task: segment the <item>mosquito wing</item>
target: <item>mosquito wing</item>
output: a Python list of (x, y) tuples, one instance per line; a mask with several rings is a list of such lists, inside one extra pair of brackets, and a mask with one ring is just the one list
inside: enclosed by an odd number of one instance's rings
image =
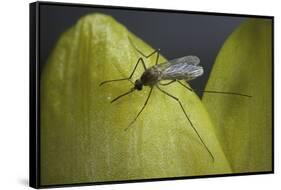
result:
[(186, 56), (170, 60), (167, 62), (171, 64), (184, 63), (192, 65), (199, 65), (200, 61), (200, 60), (197, 56), (189, 55), (187, 56)]
[(164, 80), (184, 80), (189, 81), (198, 77), (202, 75), (203, 73), (203, 67), (199, 66), (200, 60), (197, 56), (184, 56), (186, 57), (177, 58), (159, 65), (162, 71), (162, 75), (161, 79)]

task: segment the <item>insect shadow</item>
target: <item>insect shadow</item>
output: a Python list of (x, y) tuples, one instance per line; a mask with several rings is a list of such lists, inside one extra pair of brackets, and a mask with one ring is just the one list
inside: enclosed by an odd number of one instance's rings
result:
[[(197, 56), (191, 55), (186, 56), (170, 60), (163, 63), (158, 63), (159, 59), (159, 55), (160, 49), (156, 49), (150, 54), (146, 55), (137, 48), (136, 47), (130, 38), (128, 38), (132, 46), (136, 51), (144, 57), (148, 58), (156, 54), (156, 58), (155, 65), (151, 67), (147, 68), (147, 67), (142, 57), (139, 58), (132, 72), (129, 77), (125, 78), (111, 80), (107, 80), (100, 83), (100, 87), (101, 86), (108, 83), (122, 81), (126, 80), (132, 83), (133, 87), (129, 91), (122, 94), (113, 99), (111, 102), (112, 103), (136, 90), (141, 91), (144, 85), (150, 87), (150, 90), (146, 99), (142, 107), (134, 119), (124, 131), (128, 130), (137, 119), (143, 111), (147, 104), (152, 93), (153, 89), (157, 88), (158, 90), (178, 103), (187, 120), (192, 128), (211, 157), (213, 162), (215, 160), (213, 155), (201, 137), (197, 130), (194, 126), (187, 114), (179, 98), (162, 89), (162, 86), (166, 86), (176, 82), (193, 93), (193, 89), (186, 85), (183, 81), (187, 82), (196, 78), (204, 74), (203, 67), (199, 65), (200, 60)], [(140, 62), (143, 67), (144, 71), (140, 78), (134, 82), (131, 80)], [(212, 90), (205, 91), (201, 90), (201, 92), (210, 93), (216, 93), (234, 95), (242, 96), (247, 97), (252, 97), (248, 95), (233, 92), (229, 92), (211, 91)], [(170, 82), (163, 83), (164, 80), (168, 80)]]

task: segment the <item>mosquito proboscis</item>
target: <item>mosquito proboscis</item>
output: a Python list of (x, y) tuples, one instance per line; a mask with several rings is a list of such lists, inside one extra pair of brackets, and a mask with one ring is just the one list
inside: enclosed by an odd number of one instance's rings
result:
[[(150, 87), (150, 90), (146, 99), (142, 107), (134, 119), (125, 130), (129, 129), (143, 111), (147, 104), (152, 93), (153, 89), (157, 89), (164, 94), (176, 101), (177, 101), (189, 123), (192, 128), (211, 157), (213, 161), (215, 160), (213, 155), (201, 137), (197, 130), (188, 116), (179, 98), (175, 96), (164, 90), (161, 86), (166, 86), (176, 82), (190, 91), (193, 91), (193, 89), (186, 85), (183, 81), (187, 82), (196, 78), (202, 75), (204, 71), (202, 66), (199, 66), (200, 60), (197, 56), (191, 55), (186, 56), (179, 58), (173, 59), (169, 61), (162, 63), (158, 64), (159, 58), (159, 49), (154, 50), (153, 52), (148, 55), (146, 55), (139, 50), (132, 42), (130, 38), (128, 39), (137, 52), (143, 56), (143, 57), (148, 58), (156, 54), (156, 61), (154, 66), (147, 68), (147, 67), (142, 57), (139, 58), (132, 72), (129, 77), (125, 78), (104, 81), (100, 83), (100, 86), (108, 83), (122, 81), (126, 80), (132, 83), (133, 87), (128, 91), (118, 96), (111, 101), (112, 103), (123, 97), (136, 91), (141, 91), (144, 86)], [(140, 62), (143, 67), (144, 71), (140, 78), (134, 82), (131, 80)], [(226, 92), (207, 90), (209, 91), (202, 91), (200, 92), (211, 93), (217, 93), (247, 97), (251, 97), (251, 96), (244, 94), (233, 92)], [(168, 80), (170, 82), (163, 83), (164, 80)]]

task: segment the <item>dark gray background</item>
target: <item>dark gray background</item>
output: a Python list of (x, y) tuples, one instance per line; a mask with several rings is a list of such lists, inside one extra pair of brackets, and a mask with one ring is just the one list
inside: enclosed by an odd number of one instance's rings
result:
[[(161, 12), (138, 10), (128, 10), (86, 7), (55, 5), (40, 5), (40, 66), (43, 67), (55, 44), (62, 32), (73, 26), (78, 19), (85, 14), (97, 12), (108, 14), (112, 16), (127, 27), (131, 31), (155, 48), (160, 48), (162, 55), (169, 59), (180, 57), (187, 55), (195, 55), (199, 57), (204, 68), (204, 75), (191, 82), (192, 88), (200, 89), (204, 89), (206, 83), (213, 63), (223, 43), (230, 34), (239, 24), (245, 20), (245, 17), (213, 15), (204, 15), (188, 13), (168, 12)], [(200, 97), (202, 93), (198, 92)]]

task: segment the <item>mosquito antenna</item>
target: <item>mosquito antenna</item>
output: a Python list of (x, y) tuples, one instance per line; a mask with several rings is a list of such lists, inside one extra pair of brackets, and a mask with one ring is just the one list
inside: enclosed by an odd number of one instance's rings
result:
[(221, 94), (232, 95), (241, 96), (249, 98), (253, 97), (252, 96), (244, 94), (233, 92), (216, 91), (210, 90), (203, 90), (193, 89), (187, 86), (180, 81), (177, 81), (177, 82), (187, 89), (191, 91), (195, 91), (193, 90), (207, 93), (214, 93)]
[(142, 112), (146, 106), (151, 95), (153, 88), (152, 86), (151, 88), (148, 95), (146, 100), (143, 106), (135, 118), (129, 125), (128, 127), (123, 130), (127, 131), (137, 119)]
[(213, 162), (214, 162), (214, 157), (213, 155), (207, 146), (204, 142), (200, 135), (194, 126), (187, 114), (180, 100), (176, 97), (165, 91), (158, 86), (157, 87), (161, 92), (170, 97), (178, 102), (185, 116), (189, 122), (192, 128), (193, 129), (200, 140), (200, 141), (208, 152), (211, 157)]
[(111, 103), (115, 102), (116, 101), (120, 98), (129, 94), (136, 90), (135, 88), (131, 88), (130, 91), (127, 92), (118, 96), (111, 101)]

